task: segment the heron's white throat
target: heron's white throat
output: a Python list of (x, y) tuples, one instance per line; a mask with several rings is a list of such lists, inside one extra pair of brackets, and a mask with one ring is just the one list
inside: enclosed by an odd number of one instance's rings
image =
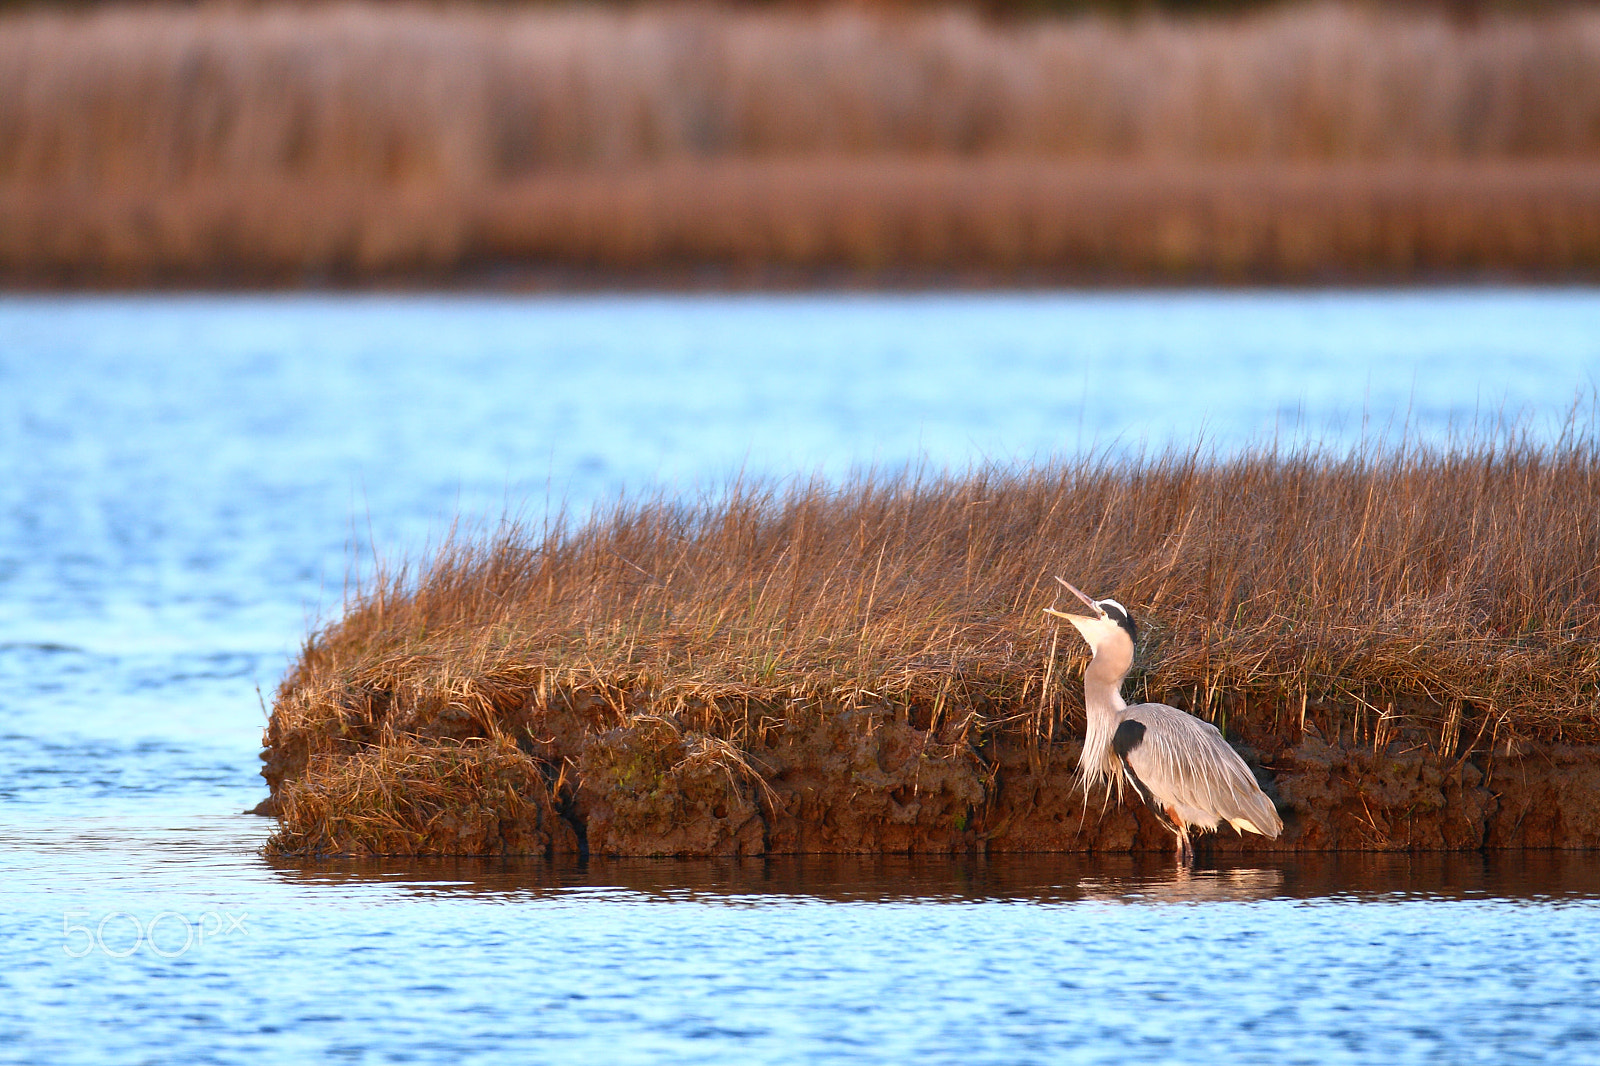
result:
[(1068, 619), (1081, 634), (1092, 650), (1093, 657), (1084, 675), (1086, 703), (1091, 712), (1097, 710), (1120, 711), (1126, 706), (1120, 694), (1121, 684), (1131, 670), (1134, 648), (1132, 639), (1119, 623), (1108, 617), (1090, 618), (1067, 614)]

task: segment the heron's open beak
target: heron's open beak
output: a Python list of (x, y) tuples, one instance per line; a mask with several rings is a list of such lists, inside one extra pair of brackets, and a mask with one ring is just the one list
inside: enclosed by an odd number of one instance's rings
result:
[(1091, 631), (1085, 627), (1100, 618), (1104, 618), (1104, 612), (1093, 603), (1095, 602), (1077, 588), (1058, 576), (1056, 580), (1068, 589), (1095, 612), (1096, 619), (1091, 619), (1065, 613), (1050, 607), (1044, 608), (1045, 613), (1068, 620), (1093, 647), (1094, 641)]

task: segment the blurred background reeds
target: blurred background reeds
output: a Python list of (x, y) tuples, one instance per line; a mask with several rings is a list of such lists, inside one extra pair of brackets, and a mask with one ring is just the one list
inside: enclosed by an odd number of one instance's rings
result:
[(1482, 274), (1591, 276), (1600, 271), (1600, 10), (1566, 7), (1457, 17), (1444, 10), (1315, 3), (1201, 17), (1154, 12), (997, 19), (962, 9), (434, 6), (342, 4), (16, 10), (0, 16), (0, 276), (15, 284), (358, 280), (513, 272), (693, 277), (696, 269), (803, 278), (834, 271), (863, 276), (1261, 280)]

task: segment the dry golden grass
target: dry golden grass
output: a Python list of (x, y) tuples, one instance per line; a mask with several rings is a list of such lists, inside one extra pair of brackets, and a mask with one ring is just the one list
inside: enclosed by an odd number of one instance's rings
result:
[(635, 498), (577, 525), (509, 525), (490, 538), (451, 542), (414, 572), (394, 571), (352, 599), (343, 618), (311, 637), (279, 692), (268, 736), (270, 777), (293, 782), (309, 760), (356, 757), (401, 736), (509, 739), (566, 766), (544, 713), (559, 706), (582, 711), (590, 730), (659, 718), (740, 748), (793, 715), (829, 714), (861, 706), (899, 708), (931, 736), (955, 722), (964, 736), (1000, 732), (1038, 742), (1081, 730), (1080, 645), (1041, 612), (1059, 596), (1054, 574), (1130, 605), (1145, 635), (1130, 694), (1176, 702), (1212, 718), (1231, 712), (1230, 733), (1296, 739), (1308, 726), (1380, 749), (1403, 735), (1451, 759), (1519, 739), (1600, 743), (1600, 446), (1592, 432), (1571, 432), (1549, 447), (1510, 434), (1450, 448), (1260, 451), (1222, 459), (1180, 450), (1130, 458), (1090, 457), (1031, 468), (860, 478), (843, 486), (740, 484), (700, 501)]
[(14, 282), (268, 281), (452, 273), (504, 263), (628, 272), (704, 264), (1014, 274), (1275, 278), (1496, 270), (1590, 274), (1600, 262), (1600, 13), (1582, 9), (1456, 25), (1439, 16), (1320, 4), (1216, 21), (1071, 19), (993, 25), (963, 13), (632, 8), (628, 10), (272, 4), (260, 7), (119, 7), (0, 15), (0, 275)]

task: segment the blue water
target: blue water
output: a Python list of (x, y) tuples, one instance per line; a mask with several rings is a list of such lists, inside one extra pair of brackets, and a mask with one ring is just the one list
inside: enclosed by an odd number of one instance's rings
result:
[(270, 825), (240, 812), (265, 795), (255, 767), (264, 704), (307, 628), (336, 616), (347, 578), (379, 553), (423, 552), (453, 521), (586, 508), (626, 490), (705, 491), (738, 472), (777, 477), (923, 462), (952, 466), (1203, 441), (1222, 452), (1272, 439), (1443, 438), (1487, 419), (1512, 418), (1547, 437), (1600, 380), (1600, 290), (682, 297), (0, 297), (0, 929), (0, 1049), (21, 1061), (409, 1060), (1101, 1062), (1483, 1062), (1600, 1060), (1600, 856), (1310, 860), (1179, 873), (1162, 864), (1046, 857), (1005, 862), (535, 863), (269, 863), (256, 852)]

